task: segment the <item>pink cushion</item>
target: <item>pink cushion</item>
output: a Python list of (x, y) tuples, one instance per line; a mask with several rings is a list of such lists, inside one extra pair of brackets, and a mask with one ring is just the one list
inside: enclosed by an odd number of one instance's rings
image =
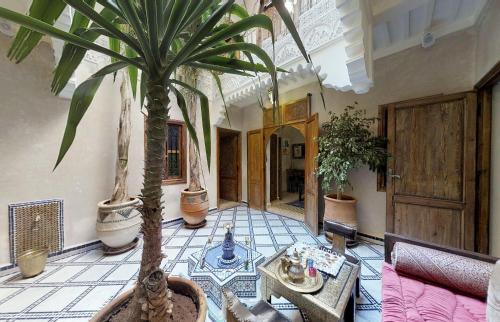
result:
[(428, 321), (439, 322), (481, 322), (486, 321), (486, 303), (476, 299), (458, 295), (446, 289), (424, 283), (398, 274), (391, 265), (384, 263), (382, 275), (382, 313), (384, 322), (424, 322)]
[(394, 246), (393, 251), (394, 259), (392, 262), (397, 272), (416, 277), (432, 283), (441, 285), (448, 289), (456, 290), (466, 294), (486, 299), (488, 284), (494, 265), (490, 263), (438, 250), (401, 242), (397, 242)]

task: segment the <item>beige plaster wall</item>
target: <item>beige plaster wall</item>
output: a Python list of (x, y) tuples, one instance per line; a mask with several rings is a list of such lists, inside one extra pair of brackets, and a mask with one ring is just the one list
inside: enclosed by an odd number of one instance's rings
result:
[[(62, 137), (69, 107), (69, 100), (54, 97), (50, 92), (54, 60), (52, 48), (46, 43), (41, 44), (25, 62), (17, 65), (7, 60), (6, 55), (11, 39), (0, 34), (0, 121), (0, 163), (3, 169), (0, 178), (1, 191), (0, 196), (0, 265), (10, 262), (9, 257), (8, 220), (7, 208), (9, 203), (55, 198), (64, 199), (65, 247), (69, 247), (90, 241), (95, 239), (96, 202), (110, 197), (114, 181), (114, 168), (116, 153), (116, 140), (120, 102), (118, 84), (113, 84), (111, 77), (107, 78), (103, 83), (81, 124), (74, 143), (64, 160), (56, 170), (52, 171)], [(129, 189), (131, 194), (139, 194), (143, 156), (142, 115), (136, 105), (132, 108), (132, 136), (130, 148), (129, 175)], [(77, 78), (79, 82), (86, 78), (96, 67), (92, 64), (87, 64), (78, 71)]]
[[(110, 197), (114, 182), (117, 132), (120, 105), (119, 82), (114, 84), (111, 76), (105, 79), (92, 104), (79, 127), (75, 142), (58, 169), (52, 172), (66, 122), (70, 101), (55, 97), (49, 92), (54, 64), (53, 50), (48, 43), (42, 43), (26, 61), (18, 65), (6, 60), (6, 52), (12, 39), (0, 34), (0, 100), (0, 150), (1, 154), (0, 163), (4, 170), (0, 178), (1, 191), (0, 198), (0, 266), (9, 263), (8, 204), (17, 202), (56, 198), (64, 199), (65, 248), (95, 240), (95, 219), (97, 202)], [(132, 106), (132, 131), (129, 155), (129, 191), (131, 195), (139, 194), (142, 186), (144, 147), (144, 118), (137, 101)], [(163, 185), (164, 219), (169, 220), (181, 217), (180, 206), (180, 193), (188, 184)], [(198, 117), (197, 130), (199, 136), (204, 180), (208, 188), (211, 208), (216, 208), (216, 176), (209, 175), (202, 135), (201, 117)], [(77, 82), (81, 82), (97, 70), (97, 65), (85, 61), (76, 72)], [(171, 119), (182, 120), (182, 116), (176, 105), (175, 97), (170, 95), (172, 103)], [(212, 165), (215, 161), (215, 125), (212, 129)], [(211, 119), (216, 120), (218, 111), (212, 108)], [(236, 116), (236, 125), (241, 126)]]
[(477, 27), (478, 33), (476, 47), (476, 58), (475, 81), (479, 81), (494, 65), (500, 61), (500, 1), (494, 0), (490, 0), (486, 7)]
[[(378, 112), (378, 105), (398, 101), (443, 93), (451, 93), (469, 90), (473, 88), (474, 80), (474, 59), (475, 29), (468, 29), (439, 39), (433, 47), (426, 49), (419, 46), (376, 60), (374, 66), (374, 87), (366, 94), (358, 95), (352, 92), (341, 92), (331, 89), (325, 90), (325, 95), (327, 107), (323, 108), (319, 92), (318, 85), (314, 83), (286, 93), (280, 93), (280, 102), (291, 101), (305, 97), (307, 93), (312, 93), (312, 113), (319, 113), (321, 123), (327, 119), (329, 111), (340, 112), (348, 105), (358, 102), (360, 107), (367, 110), (368, 115), (376, 116)], [(363, 233), (382, 238), (385, 231), (385, 213), (386, 193), (376, 191), (376, 175), (366, 168), (362, 168), (351, 175), (350, 180), (354, 188), (351, 193), (359, 200), (358, 209), (359, 230)], [(262, 121), (262, 114), (257, 105), (245, 108), (242, 112), (246, 123), (246, 129), (251, 130), (261, 127)], [(242, 160), (246, 165), (246, 154)]]

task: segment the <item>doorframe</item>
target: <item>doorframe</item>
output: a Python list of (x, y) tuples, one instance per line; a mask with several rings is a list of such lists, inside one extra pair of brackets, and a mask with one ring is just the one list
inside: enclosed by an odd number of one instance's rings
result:
[(491, 140), (492, 118), (492, 90), (495, 85), (500, 82), (500, 60), (476, 83), (474, 87), (477, 92), (478, 98), (478, 129), (477, 138), (476, 189), (477, 195), (475, 209), (477, 215), (475, 224), (476, 228), (475, 250), (485, 254), (489, 254), (490, 216), (490, 191), (491, 169)]
[(216, 127), (216, 149), (217, 167), (216, 172), (217, 170), (217, 208), (220, 208), (220, 147), (220, 143), (221, 133), (225, 132), (234, 134), (238, 136), (237, 145), (238, 145), (237, 152), (237, 173), (238, 185), (237, 202), (242, 202), (242, 163), (241, 165), (242, 159), (242, 132), (236, 130), (219, 127)]
[(267, 145), (270, 141), (271, 136), (276, 133), (279, 129), (284, 127), (289, 126), (297, 130), (301, 133), (305, 140), (306, 135), (305, 131), (306, 121), (303, 121), (285, 124), (267, 127), (263, 128), (263, 137), (264, 143), (263, 150), (264, 148), (263, 161), (264, 170), (263, 185), (263, 201), (264, 205), (263, 208), (266, 212), (268, 208), (267, 203), (267, 177), (266, 173), (267, 169), (267, 162), (266, 157)]

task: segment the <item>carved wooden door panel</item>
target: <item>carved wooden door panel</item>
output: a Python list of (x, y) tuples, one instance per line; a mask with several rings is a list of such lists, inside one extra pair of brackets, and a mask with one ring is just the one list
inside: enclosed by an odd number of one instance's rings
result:
[(238, 134), (234, 134), (232, 135), (228, 135), (220, 138), (221, 154), (219, 155), (220, 169), (219, 186), (220, 184), (220, 197), (223, 199), (233, 201), (239, 201), (238, 197), (239, 171), (238, 157), (239, 157)]
[(319, 135), (319, 127), (318, 114), (314, 114), (307, 120), (306, 124), (305, 147), (305, 201), (304, 208), (305, 222), (314, 234), (318, 234), (318, 181), (316, 175), (317, 162), (316, 157), (318, 153), (318, 145), (317, 138)]
[(259, 209), (263, 210), (264, 204), (264, 146), (263, 131), (260, 129), (247, 132), (247, 185), (248, 203), (250, 208)]
[(476, 100), (475, 93), (450, 94), (388, 105), (388, 146), (391, 157), (388, 164), (387, 193), (387, 231), (444, 245), (473, 250), (474, 246), (475, 169), (476, 149)]

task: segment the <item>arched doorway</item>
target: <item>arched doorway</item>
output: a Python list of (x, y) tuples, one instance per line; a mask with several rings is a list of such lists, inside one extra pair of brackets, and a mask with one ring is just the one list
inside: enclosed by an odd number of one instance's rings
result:
[[(263, 117), (263, 127), (258, 129), (247, 131), (247, 200), (249, 207), (254, 209), (265, 210), (267, 205), (266, 200), (267, 193), (266, 166), (267, 161), (266, 154), (267, 146), (272, 136), (282, 128), (286, 127), (290, 127), (299, 131), (304, 138), (304, 187), (303, 191), (304, 197), (304, 213), (303, 220), (313, 233), (318, 233), (318, 183), (315, 172), (317, 164), (316, 159), (318, 152), (317, 138), (319, 135), (319, 122), (317, 113), (311, 115), (311, 96), (309, 93), (306, 98), (285, 104), (279, 107), (278, 111), (270, 109), (264, 110)], [(289, 146), (291, 154), (292, 146)], [(282, 147), (284, 143), (282, 139)]]
[(285, 125), (276, 128), (266, 139), (266, 158), (265, 171), (266, 193), (265, 199), (266, 210), (275, 213), (299, 220), (304, 221), (305, 187), (305, 161), (306, 151), (304, 134), (296, 127), (289, 125)]

